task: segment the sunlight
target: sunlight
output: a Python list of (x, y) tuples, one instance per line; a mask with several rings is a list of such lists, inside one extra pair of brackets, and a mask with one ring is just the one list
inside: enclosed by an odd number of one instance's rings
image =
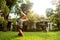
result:
[[(52, 6), (51, 0), (30, 0), (33, 4), (32, 11), (33, 9), (34, 13), (39, 14), (37, 15), (46, 17), (46, 12), (45, 12), (47, 8), (51, 8), (55, 9), (56, 8), (53, 4)], [(13, 16), (14, 14), (9, 15), (13, 17), (11, 18), (15, 18), (15, 16)]]
[(39, 15), (44, 15), (42, 16), (46, 17), (46, 13), (45, 12), (47, 8), (51, 8), (55, 9), (55, 7), (51, 4), (51, 0), (31, 0), (32, 3), (33, 1), (33, 6), (32, 10), (38, 14)]

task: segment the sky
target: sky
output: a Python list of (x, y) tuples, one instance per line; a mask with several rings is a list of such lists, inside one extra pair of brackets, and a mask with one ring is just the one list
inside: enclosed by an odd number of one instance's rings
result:
[(32, 3), (33, 1), (33, 6), (32, 10), (38, 14), (38, 15), (46, 17), (46, 12), (45, 12), (47, 8), (50, 8), (55, 9), (55, 6), (52, 5), (51, 0), (31, 0)]
[[(55, 5), (54, 7), (51, 3), (51, 0), (30, 0), (33, 4), (32, 10), (35, 12), (36, 12), (36, 14), (40, 15), (38, 16), (42, 16), (46, 17), (46, 12), (45, 12), (47, 8), (50, 8), (55, 9)], [(11, 14), (9, 15), (13, 17), (12, 18), (16, 17), (13, 15), (15, 14)]]

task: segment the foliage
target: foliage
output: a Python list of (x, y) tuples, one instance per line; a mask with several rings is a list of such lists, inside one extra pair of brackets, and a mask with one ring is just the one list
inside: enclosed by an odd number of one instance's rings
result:
[(18, 16), (20, 16), (21, 11), (23, 11), (26, 15), (28, 12), (30, 8), (31, 10), (32, 4), (29, 0), (18, 0), (16, 4), (14, 6), (11, 11), (11, 13), (13, 13)]
[(14, 14), (16, 14), (20, 16), (20, 8), (18, 4), (15, 5), (15, 10)]
[(20, 6), (23, 1), (24, 0), (18, 0), (14, 6), (12, 8), (11, 13), (15, 13), (13, 14), (17, 15), (15, 14), (19, 15), (20, 13)]
[[(56, 6), (56, 10), (55, 11), (53, 15), (49, 17), (51, 18), (49, 19), (53, 20), (51, 21), (56, 24), (58, 29), (60, 29), (60, 1), (58, 0), (58, 2), (54, 1), (56, 2), (53, 1)], [(56, 4), (57, 4), (58, 5), (56, 5)]]
[(37, 16), (34, 12), (30, 11), (31, 12), (27, 13), (27, 19), (28, 17), (27, 26), (28, 30), (31, 30), (29, 31), (33, 30), (33, 32), (35, 28), (33, 27), (36, 27), (36, 23), (38, 22)]
[(32, 6), (32, 4), (30, 3), (24, 4), (26, 3), (22, 4), (21, 5), (21, 9), (26, 15), (28, 13)]
[(6, 5), (6, 1), (4, 0), (0, 0), (0, 10), (3, 10)]
[(14, 26), (15, 24), (16, 26), (16, 19), (14, 18), (12, 22)]
[(3, 27), (7, 27), (7, 22), (8, 24), (7, 20), (4, 20), (3, 23)]
[(3, 12), (4, 19), (8, 16), (10, 11), (11, 11), (12, 6), (14, 6), (16, 4), (17, 0), (0, 0), (0, 10), (4, 11)]
[(58, 0), (58, 2), (54, 1), (53, 1), (56, 5), (57, 3), (55, 13), (53, 16), (54, 19), (54, 16), (56, 20), (57, 18), (57, 22), (60, 18), (60, 1)]
[(4, 20), (4, 17), (0, 17), (0, 24), (2, 24)]
[(2, 23), (4, 28), (7, 29), (4, 27), (7, 27), (7, 19), (11, 10), (11, 8), (15, 5), (18, 0), (0, 0), (0, 10), (1, 10), (3, 14), (2, 15), (4, 19), (4, 22), (3, 19), (0, 21), (3, 21), (3, 23)]
[(34, 12), (29, 12), (27, 15), (28, 20), (33, 23), (34, 23), (38, 22), (36, 14), (32, 13)]
[[(56, 5), (56, 8), (55, 13), (53, 17), (57, 22), (57, 23), (60, 22), (59, 19), (60, 21), (60, 3), (58, 2), (57, 1), (58, 5)], [(58, 0), (58, 1), (59, 1), (60, 0)]]
[(10, 9), (16, 4), (18, 0), (5, 0), (6, 2), (6, 4), (9, 8)]
[(8, 16), (10, 11), (9, 9), (6, 5), (4, 9), (3, 10), (3, 15), (5, 20), (7, 18), (7, 14)]
[(46, 16), (48, 17), (54, 14), (53, 11), (55, 11), (51, 8), (47, 8), (46, 11)]
[(15, 17), (13, 20), (12, 18), (12, 31), (17, 31), (16, 21), (17, 22), (16, 18)]

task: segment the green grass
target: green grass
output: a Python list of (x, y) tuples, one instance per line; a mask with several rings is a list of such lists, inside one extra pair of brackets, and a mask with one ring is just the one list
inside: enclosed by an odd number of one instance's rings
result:
[(0, 32), (0, 40), (60, 40), (60, 32), (24, 32), (24, 36), (23, 37), (19, 37), (18, 34), (18, 32)]

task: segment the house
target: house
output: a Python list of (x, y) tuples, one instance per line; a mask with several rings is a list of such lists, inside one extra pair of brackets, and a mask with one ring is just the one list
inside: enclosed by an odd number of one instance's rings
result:
[(52, 30), (53, 26), (51, 25), (53, 25), (52, 21), (51, 21), (47, 19), (43, 19), (45, 20), (41, 20), (40, 22), (37, 22), (36, 26), (39, 30), (43, 30), (47, 31)]

